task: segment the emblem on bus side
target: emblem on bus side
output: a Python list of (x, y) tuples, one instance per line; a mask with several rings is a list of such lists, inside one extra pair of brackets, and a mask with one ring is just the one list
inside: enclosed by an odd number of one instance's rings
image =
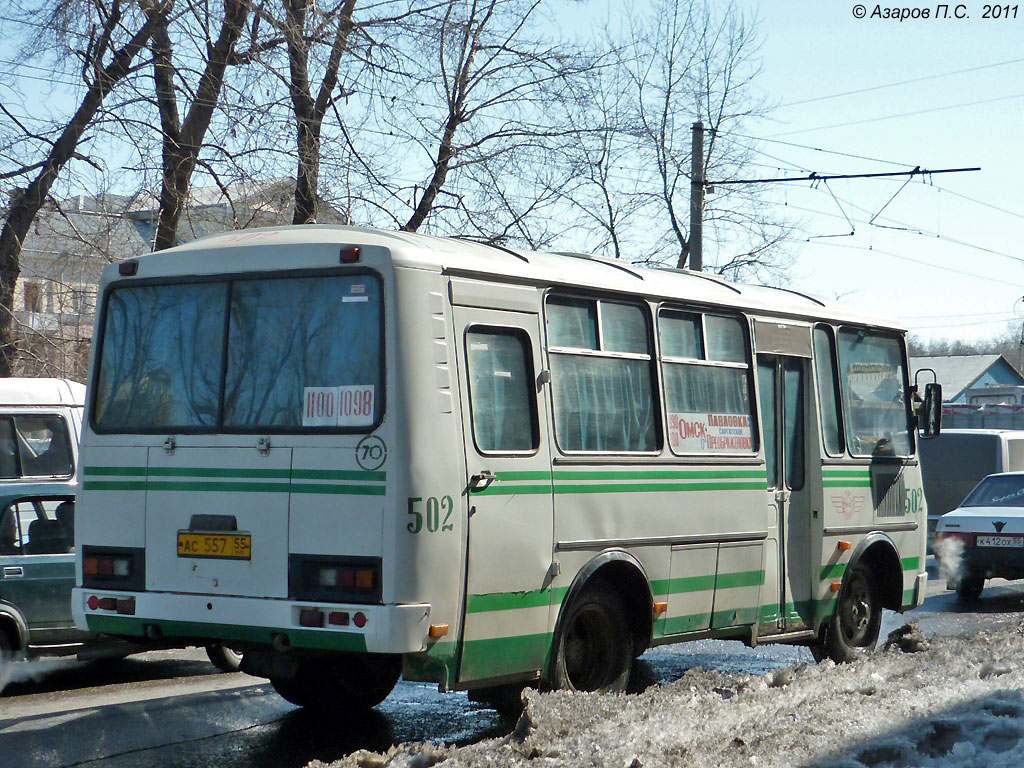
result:
[(848, 520), (853, 518), (855, 514), (859, 513), (865, 501), (865, 497), (861, 496), (855, 496), (848, 490), (841, 496), (835, 496), (831, 497), (832, 502), (836, 511), (840, 513)]
[(359, 442), (355, 450), (357, 463), (363, 470), (370, 471), (378, 469), (385, 463), (387, 456), (387, 450), (386, 445), (383, 440), (375, 435), (368, 435)]

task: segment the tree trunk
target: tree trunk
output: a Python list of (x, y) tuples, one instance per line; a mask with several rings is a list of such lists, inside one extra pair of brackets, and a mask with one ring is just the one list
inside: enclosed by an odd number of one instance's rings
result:
[(154, 36), (154, 73), (163, 131), (163, 181), (154, 252), (177, 245), (177, 230), (187, 199), (193, 172), (222, 89), (226, 68), (243, 29), (251, 6), (251, 0), (226, 0), (224, 18), (216, 43), (211, 47), (206, 66), (185, 120), (178, 129), (178, 113), (173, 82), (173, 54), (167, 27), (167, 14), (146, 9), (147, 16), (161, 27)]

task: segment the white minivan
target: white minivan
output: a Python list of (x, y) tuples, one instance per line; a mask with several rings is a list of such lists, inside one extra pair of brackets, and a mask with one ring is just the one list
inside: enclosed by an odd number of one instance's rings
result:
[(75, 481), (77, 473), (77, 458), (85, 396), (85, 385), (67, 379), (49, 378), (2, 378), (0, 382), (0, 484), (27, 481), (35, 483), (49, 481)]

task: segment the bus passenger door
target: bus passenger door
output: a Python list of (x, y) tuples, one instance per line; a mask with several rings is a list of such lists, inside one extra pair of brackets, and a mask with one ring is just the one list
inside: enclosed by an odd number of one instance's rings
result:
[(813, 621), (811, 535), (809, 480), (807, 473), (807, 441), (808, 408), (807, 385), (809, 380), (806, 358), (763, 354), (758, 356), (758, 379), (761, 407), (762, 429), (769, 491), (773, 491), (778, 523), (780, 631), (791, 631), (811, 627)]
[(536, 314), (454, 307), (467, 468), (464, 496), (469, 514), (464, 619), (458, 682), (526, 675), (542, 668), (547, 657), (553, 524), (550, 453), (545, 420), (547, 388), (538, 385), (541, 366), (538, 318)]

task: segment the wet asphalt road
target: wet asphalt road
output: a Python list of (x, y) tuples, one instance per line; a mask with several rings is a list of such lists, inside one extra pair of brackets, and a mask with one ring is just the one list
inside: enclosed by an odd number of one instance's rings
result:
[[(22, 666), (19, 676), (35, 678), (10, 683), (0, 697), (0, 768), (62, 768), (82, 765), (91, 768), (136, 768), (168, 764), (185, 768), (300, 768), (314, 759), (330, 762), (361, 748), (382, 752), (395, 743), (426, 740), (467, 743), (507, 733), (512, 726), (490, 708), (469, 702), (464, 694), (439, 694), (435, 686), (401, 682), (390, 698), (364, 718), (349, 721), (327, 720), (286, 703), (265, 681), (238, 673), (218, 673), (201, 650), (152, 652), (120, 660), (48, 661)], [(700, 641), (657, 648), (644, 655), (633, 672), (638, 688), (671, 682), (694, 666), (729, 672), (760, 673), (782, 666), (812, 661), (805, 648), (776, 645), (750, 649), (737, 642)], [(881, 636), (913, 619), (930, 635), (961, 634), (1006, 624), (1016, 626), (1024, 611), (1024, 582), (988, 586), (980, 602), (968, 610), (939, 581), (931, 580), (925, 606), (906, 615), (886, 614)]]

